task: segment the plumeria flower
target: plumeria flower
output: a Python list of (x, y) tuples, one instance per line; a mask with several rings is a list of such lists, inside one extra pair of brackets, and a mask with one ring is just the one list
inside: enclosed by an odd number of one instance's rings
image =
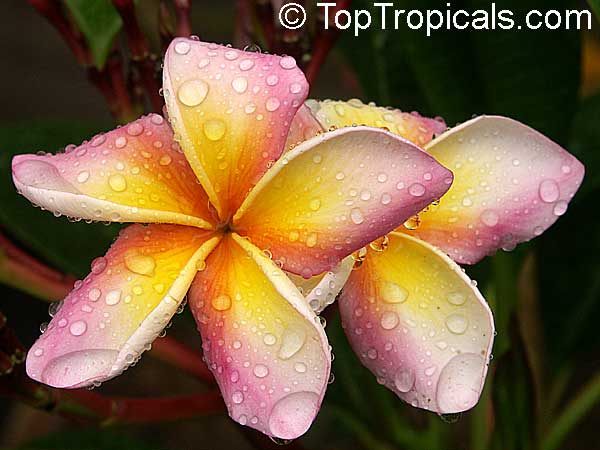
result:
[[(541, 234), (565, 213), (583, 178), (585, 168), (578, 160), (558, 145), (536, 131), (516, 121), (504, 117), (480, 116), (445, 132), (444, 124), (395, 110), (364, 104), (357, 99), (347, 102), (310, 100), (299, 112), (292, 126), (291, 136), (299, 139), (324, 129), (361, 124), (383, 127), (418, 144), (454, 173), (454, 182), (445, 195), (383, 239), (376, 240), (356, 255), (357, 263), (340, 295), (339, 307), (345, 332), (355, 352), (381, 383), (411, 405), (444, 414), (465, 411), (476, 404), (482, 390), (492, 349), (494, 326), (490, 310), (476, 286), (456, 263), (473, 264), (500, 248), (508, 250)], [(329, 303), (315, 287), (308, 296), (314, 310), (320, 311)], [(414, 195), (425, 194), (426, 189), (416, 184), (397, 183), (396, 192), (410, 192)], [(373, 193), (368, 187), (359, 194), (360, 200), (369, 201)], [(423, 173), (423, 183), (431, 178), (431, 174)], [(441, 135), (431, 142), (432, 131)]]
[(105, 256), (93, 261), (90, 274), (76, 285), (27, 356), (27, 372), (31, 378), (55, 387), (76, 388), (99, 383), (116, 376), (136, 361), (167, 325), (187, 295), (202, 338), (206, 361), (216, 378), (232, 419), (284, 440), (297, 437), (307, 430), (320, 407), (330, 373), (331, 353), (322, 325), (286, 272), (310, 278), (324, 273), (318, 281), (330, 299), (338, 293), (344, 278), (338, 264), (358, 249), (390, 232), (448, 190), (453, 174), (411, 142), (379, 128), (351, 127), (313, 136), (279, 158), (288, 145), (289, 128), (309, 89), (293, 58), (246, 52), (190, 39), (175, 39), (165, 56), (163, 89), (171, 128), (161, 116), (152, 114), (56, 155), (20, 155), (13, 160), (13, 180), (18, 190), (33, 203), (58, 214), (89, 220), (146, 223), (125, 228)]

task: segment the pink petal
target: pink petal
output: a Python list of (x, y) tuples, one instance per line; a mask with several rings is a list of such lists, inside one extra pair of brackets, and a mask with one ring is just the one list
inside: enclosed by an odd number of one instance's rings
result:
[(173, 140), (173, 133), (164, 119), (156, 114), (151, 114), (107, 133), (98, 135), (78, 147), (68, 148), (66, 152), (54, 155), (19, 155), (14, 158), (12, 164), (13, 180), (18, 191), (35, 204), (58, 214), (90, 220), (124, 222), (165, 222), (211, 228), (212, 214), (208, 208), (208, 197), (197, 182), (194, 174), (178, 146)]
[(97, 258), (92, 264), (91, 272), (84, 280), (77, 283), (49, 324), (46, 330), (29, 351), (26, 364), (28, 375), (35, 380), (55, 387), (66, 388), (78, 388), (102, 382), (118, 375), (137, 360), (169, 322), (183, 299), (198, 269), (218, 241), (211, 232), (178, 225), (133, 225), (124, 229), (105, 257)]
[(316, 317), (305, 302), (302, 295), (280, 269), (265, 255), (245, 239), (233, 234), (226, 237), (207, 261), (207, 268), (197, 276), (190, 291), (190, 305), (202, 336), (205, 357), (220, 387), (231, 417), (239, 423), (259, 430), (268, 435), (286, 439), (294, 439), (306, 432), (317, 414), (324, 395), (330, 370), (330, 353), (326, 336)]
[(297, 145), (311, 138), (324, 131), (325, 131), (313, 115), (310, 109), (305, 102), (298, 110), (292, 121), (285, 146), (287, 152)]
[(458, 265), (442, 252), (422, 241), (401, 233), (391, 233), (388, 249), (382, 252), (369, 252), (363, 264), (351, 274), (338, 302), (345, 332), (354, 350), (364, 365), (370, 369), (379, 381), (405, 401), (415, 406), (442, 414), (459, 412), (472, 408), (477, 402), (483, 388), (493, 341), (494, 325), (489, 307), (477, 289)]
[(245, 51), (178, 37), (171, 44), (165, 57), (164, 84), (166, 105), (173, 128), (192, 167), (223, 220), (230, 218), (253, 186), (282, 153), (292, 119), (307, 95), (308, 83), (293, 58)]
[(422, 116), (415, 112), (409, 113), (403, 112), (397, 109), (380, 107), (371, 103), (367, 105), (358, 99), (352, 99), (346, 102), (342, 101), (329, 100), (319, 101), (310, 99), (305, 102), (310, 109), (312, 114), (325, 130), (349, 126), (362, 125), (387, 129), (392, 132), (420, 146), (424, 145), (431, 141), (433, 137), (442, 133), (446, 130), (446, 123), (440, 118), (433, 119)]
[(326, 271), (337, 265), (345, 257), (400, 225), (408, 218), (445, 193), (452, 181), (452, 174), (415, 145), (384, 130), (365, 127), (349, 127), (320, 135), (303, 143), (285, 155), (261, 180), (249, 195), (233, 219), (235, 229), (240, 234), (249, 237), (254, 244), (271, 252), (274, 258), (286, 270), (308, 278)]
[(541, 234), (566, 212), (568, 204), (575, 194), (583, 178), (585, 168), (576, 158), (558, 145), (536, 131), (511, 119), (493, 116), (481, 116), (452, 129), (430, 144), (426, 150), (441, 163), (452, 170), (456, 176), (453, 185), (441, 200), (439, 205), (420, 215), (421, 224), (412, 234), (437, 246), (447, 252), (456, 262), (472, 264), (500, 248), (511, 249), (521, 242), (527, 241)]

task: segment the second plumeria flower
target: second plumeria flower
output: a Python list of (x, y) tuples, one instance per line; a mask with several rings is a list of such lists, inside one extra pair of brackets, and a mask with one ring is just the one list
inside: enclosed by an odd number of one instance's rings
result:
[[(133, 363), (167, 325), (189, 291), (190, 305), (201, 334), (206, 359), (218, 382), (233, 419), (278, 438), (296, 438), (307, 430), (320, 407), (330, 373), (331, 355), (327, 339), (319, 320), (283, 270), (308, 278), (336, 267), (343, 258), (394, 229), (448, 190), (453, 174), (412, 143), (379, 128), (354, 127), (323, 134), (306, 141), (281, 158), (293, 118), (307, 96), (308, 84), (292, 58), (246, 52), (190, 39), (176, 39), (165, 56), (164, 91), (170, 121), (180, 146), (174, 143), (172, 131), (160, 115), (151, 115), (57, 155), (22, 155), (13, 160), (13, 177), (17, 189), (34, 203), (59, 214), (91, 220), (152, 223), (125, 228), (106, 255), (93, 262), (90, 275), (76, 285), (28, 355), (27, 372), (32, 378), (55, 387), (74, 388), (92, 385), (114, 377)], [(333, 295), (341, 287), (332, 273), (327, 284)], [(367, 188), (373, 194), (369, 202), (356, 196)], [(416, 187), (398, 191), (399, 184)]]

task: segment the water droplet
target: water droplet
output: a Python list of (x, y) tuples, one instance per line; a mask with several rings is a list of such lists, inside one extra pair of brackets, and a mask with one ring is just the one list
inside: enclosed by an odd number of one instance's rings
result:
[(292, 83), (289, 89), (290, 93), (295, 94), (296, 94), (300, 93), (302, 89), (302, 85), (298, 83)]
[(80, 183), (84, 183), (89, 179), (90, 175), (91, 174), (87, 171), (83, 171), (79, 173), (77, 177), (77, 181)]
[(552, 203), (558, 200), (560, 196), (560, 192), (558, 184), (553, 180), (548, 179), (541, 182), (539, 186), (539, 195), (541, 200), (547, 203)]
[(108, 182), (111, 189), (116, 192), (122, 192), (126, 190), (127, 186), (127, 182), (124, 176), (120, 174), (114, 174), (109, 177)]
[(222, 120), (218, 119), (211, 119), (204, 122), (203, 128), (205, 136), (210, 140), (217, 141), (221, 139), (224, 135), (226, 131), (226, 124)]
[(121, 290), (116, 289), (110, 291), (106, 294), (105, 299), (106, 304), (111, 305), (115, 305), (119, 303), (120, 302), (122, 293)]
[(266, 79), (266, 84), (269, 86), (275, 86), (279, 81), (279, 79), (277, 75), (271, 74), (273, 75), (269, 75)]
[(394, 384), (396, 388), (399, 392), (405, 393), (410, 391), (413, 387), (415, 383), (415, 374), (410, 368), (404, 368), (397, 371), (394, 377)]
[(87, 328), (87, 324), (86, 322), (82, 320), (78, 320), (78, 321), (73, 322), (69, 328), (70, 333), (74, 336), (80, 336), (82, 335), (86, 332)]
[(408, 291), (401, 286), (395, 283), (391, 282), (385, 282), (382, 287), (382, 300), (387, 303), (394, 304), (398, 303), (402, 303), (406, 301), (409, 295)]
[(194, 79), (186, 81), (182, 84), (178, 91), (178, 97), (180, 102), (186, 106), (193, 107), (200, 105), (204, 101), (208, 94), (209, 90), (209, 85), (205, 81), (198, 79)]
[(296, 372), (301, 373), (305, 373), (307, 370), (307, 368), (305, 364), (301, 362), (297, 362), (294, 367)]
[(272, 98), (267, 99), (265, 106), (266, 107), (267, 111), (272, 112), (276, 111), (280, 106), (280, 100), (274, 97), (270, 97)]
[(285, 360), (289, 359), (301, 350), (304, 345), (306, 339), (306, 335), (303, 329), (297, 328), (287, 328), (284, 332), (282, 338), (282, 342), (278, 354), (278, 358)]
[(452, 333), (457, 334), (462, 334), (466, 331), (468, 324), (468, 320), (463, 316), (459, 314), (452, 314), (447, 317), (445, 322), (447, 327)]
[(447, 297), (447, 301), (452, 304), (457, 306), (465, 304), (466, 298), (462, 293), (458, 292), (451, 292), (453, 293), (449, 293)]
[(265, 344), (270, 346), (275, 344), (277, 341), (277, 337), (272, 334), (268, 333), (264, 335), (263, 340), (263, 341)]
[(165, 154), (160, 158), (159, 163), (162, 166), (167, 166), (172, 162), (172, 158), (168, 155)]
[(266, 365), (261, 364), (257, 364), (254, 368), (253, 372), (255, 376), (259, 378), (263, 378), (267, 376), (269, 374), (269, 370)]
[(36, 357), (40, 357), (44, 354), (44, 350), (40, 348), (37, 348), (33, 353)]
[(420, 197), (424, 195), (426, 191), (425, 187), (421, 184), (419, 183), (415, 183), (411, 185), (410, 185), (408, 189), (409, 194), (415, 197)]
[(100, 274), (101, 273), (106, 269), (107, 263), (106, 259), (103, 257), (98, 257), (92, 261), (91, 268), (91, 272), (96, 275)]
[(310, 201), (309, 206), (312, 211), (318, 211), (321, 205), (321, 200), (318, 198), (314, 198)]
[(247, 71), (253, 68), (254, 66), (254, 62), (250, 59), (245, 59), (240, 62), (239, 66), (242, 71)]
[(357, 225), (362, 223), (364, 222), (364, 218), (362, 213), (360, 209), (358, 208), (353, 208), (350, 213), (350, 217), (353, 223), (357, 224)]
[(244, 93), (247, 89), (248, 85), (248, 80), (244, 77), (236, 77), (232, 82), (232, 86), (235, 92), (239, 93), (240, 94)]
[(566, 212), (568, 207), (568, 203), (565, 201), (558, 201), (554, 206), (553, 211), (554, 215), (559, 216), (563, 216)]
[(319, 406), (320, 399), (318, 395), (313, 392), (299, 391), (288, 395), (278, 400), (273, 407), (268, 422), (268, 427), (271, 434), (279, 438), (286, 439), (294, 438), (305, 433), (312, 423)]
[(386, 330), (391, 330), (395, 328), (398, 324), (399, 322), (399, 318), (397, 314), (393, 311), (387, 311), (382, 314), (380, 324), (381, 322), (381, 327), (385, 329)]
[(285, 69), (292, 69), (296, 66), (296, 62), (294, 58), (290, 56), (284, 56), (280, 61), (280, 66)]
[(495, 211), (491, 210), (487, 209), (489, 210), (484, 210), (481, 215), (481, 220), (484, 224), (485, 225), (489, 227), (492, 227), (498, 224), (499, 220), (499, 216), (498, 215)]
[(134, 254), (132, 255), (127, 255), (125, 258), (125, 264), (128, 269), (132, 272), (140, 275), (147, 276), (153, 276), (156, 265), (155, 259), (151, 256), (147, 255)]
[(455, 413), (469, 409), (475, 405), (479, 397), (482, 386), (482, 380), (485, 370), (485, 359), (476, 353), (462, 353), (453, 357), (445, 366), (440, 373), (436, 390), (436, 400), (441, 413)]
[(241, 404), (244, 400), (244, 396), (242, 392), (240, 391), (234, 391), (232, 395), (232, 399), (233, 403), (237, 404)]
[(181, 41), (176, 44), (174, 48), (176, 53), (177, 53), (181, 55), (186, 55), (190, 50), (190, 44), (184, 41)]
[(89, 290), (88, 295), (88, 299), (93, 302), (98, 301), (98, 300), (101, 296), (101, 290), (97, 288), (93, 288)]
[(124, 148), (127, 144), (127, 138), (123, 136), (120, 136), (115, 140), (115, 144), (116, 148)]
[(142, 134), (144, 130), (144, 128), (142, 124), (138, 122), (135, 122), (131, 124), (126, 128), (128, 134), (131, 136), (138, 136)]
[(216, 297), (213, 298), (212, 303), (211, 303), (214, 309), (218, 311), (223, 311), (227, 310), (231, 307), (232, 303), (231, 298), (229, 295), (225, 294), (221, 294)]

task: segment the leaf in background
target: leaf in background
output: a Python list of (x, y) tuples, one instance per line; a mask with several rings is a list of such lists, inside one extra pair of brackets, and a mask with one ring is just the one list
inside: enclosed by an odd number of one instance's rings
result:
[[(472, 34), (472, 43), (475, 51), (473, 60), (478, 62), (479, 71), (482, 82), (485, 101), (485, 113), (505, 115), (523, 122), (565, 145), (577, 105), (580, 79), (581, 41), (580, 31), (575, 30), (565, 31), (564, 27), (558, 30), (497, 30), (483, 31)], [(567, 10), (572, 2), (565, 0), (550, 0), (541, 9), (539, 0), (505, 0), (496, 7), (513, 11), (516, 26), (523, 26), (527, 12), (538, 8), (545, 11), (552, 8), (562, 11)], [(481, 9), (490, 11), (490, 0), (468, 0), (470, 10)]]
[(42, 149), (53, 153), (70, 142), (80, 142), (100, 131), (97, 126), (79, 124), (70, 122), (37, 123), (24, 123), (0, 127), (0, 225), (24, 245), (58, 269), (80, 276), (87, 274), (89, 270), (89, 262), (95, 257), (104, 254), (118, 231), (118, 226), (106, 226), (101, 224), (71, 223), (65, 218), (55, 218), (52, 213), (35, 208), (23, 197), (18, 195), (12, 182), (11, 167), (11, 159), (15, 154), (35, 152)]
[(58, 449), (73, 450), (119, 450), (123, 449), (132, 450), (158, 450), (157, 447), (153, 446), (124, 434), (106, 430), (99, 430), (95, 428), (87, 428), (89, 429), (77, 430), (73, 429), (66, 431), (51, 434), (39, 439), (34, 440), (27, 444), (18, 448), (18, 450), (54, 450)]
[(587, 2), (590, 6), (594, 12), (597, 18), (600, 20), (600, 0), (588, 0)]
[(110, 0), (64, 0), (78, 27), (83, 34), (91, 51), (95, 66), (101, 70), (106, 62), (114, 41), (122, 26), (122, 22), (120, 17)]
[(574, 120), (571, 138), (568, 150), (580, 159), (586, 168), (586, 173), (578, 198), (600, 187), (600, 93), (586, 99), (582, 102)]

